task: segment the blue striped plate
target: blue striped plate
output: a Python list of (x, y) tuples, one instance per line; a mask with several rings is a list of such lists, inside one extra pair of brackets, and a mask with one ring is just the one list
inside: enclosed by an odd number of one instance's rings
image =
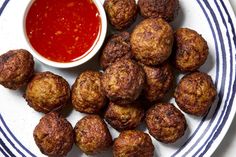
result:
[[(236, 109), (236, 100), (235, 96), (236, 86), (236, 29), (236, 19), (228, 0), (180, 0), (181, 9), (177, 18), (172, 24), (174, 28), (183, 27), (189, 27), (199, 32), (208, 42), (210, 54), (206, 63), (202, 66), (200, 70), (208, 73), (212, 77), (218, 92), (218, 96), (208, 114), (202, 118), (198, 118), (185, 114), (187, 121), (189, 127), (184, 136), (174, 144), (163, 144), (153, 139), (155, 146), (155, 156), (165, 157), (172, 156), (210, 156), (221, 142), (225, 135), (233, 119)], [(22, 96), (24, 92), (23, 90), (13, 91), (6, 89), (1, 86), (0, 91), (0, 156), (8, 156), (13, 157), (24, 156), (28, 157), (43, 156), (35, 144), (33, 139), (32, 132), (42, 115), (41, 113), (37, 113), (28, 106)], [(24, 39), (23, 22), (23, 15), (29, 0), (0, 0), (0, 54), (12, 49), (24, 48), (30, 50), (30, 47)], [(98, 69), (98, 55), (93, 60), (77, 68), (71, 69), (55, 69), (44, 65), (36, 60), (36, 71), (43, 71), (49, 70), (66, 78), (71, 85), (79, 73), (87, 68), (94, 69)], [(84, 115), (73, 110), (66, 116), (73, 125)], [(67, 156), (74, 157), (85, 156), (75, 146)], [(113, 129), (109, 125), (113, 138), (118, 137), (118, 132)], [(98, 156), (111, 156), (111, 150)], [(143, 125), (139, 128), (147, 132)], [(173, 99), (169, 101), (175, 103)]]

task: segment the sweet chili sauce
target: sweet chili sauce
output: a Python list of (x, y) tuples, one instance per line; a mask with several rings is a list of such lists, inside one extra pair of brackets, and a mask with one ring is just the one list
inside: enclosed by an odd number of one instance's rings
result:
[(26, 17), (26, 33), (31, 44), (34, 49), (40, 54), (46, 58), (53, 61), (60, 62), (71, 62), (76, 61), (80, 57), (89, 53), (90, 48), (93, 46), (99, 36), (101, 26), (101, 22), (100, 15), (96, 6), (92, 0), (35, 0), (31, 6)]

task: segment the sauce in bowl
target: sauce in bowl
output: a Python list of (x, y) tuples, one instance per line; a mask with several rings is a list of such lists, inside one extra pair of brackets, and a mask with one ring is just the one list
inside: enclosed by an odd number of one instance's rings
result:
[(92, 49), (99, 37), (101, 26), (101, 21), (99, 12), (96, 6), (92, 0), (35, 0), (31, 6), (27, 14), (25, 24), (27, 37), (33, 48), (40, 54), (46, 58), (52, 61), (59, 62), (71, 62), (75, 61), (89, 53)]

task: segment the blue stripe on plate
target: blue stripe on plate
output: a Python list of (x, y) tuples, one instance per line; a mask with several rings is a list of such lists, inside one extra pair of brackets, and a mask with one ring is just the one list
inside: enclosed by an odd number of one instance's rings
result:
[(2, 13), (6, 6), (10, 0), (5, 0), (3, 4), (0, 9), (0, 17)]
[(2, 129), (0, 126), (0, 131), (5, 138), (12, 147), (22, 156), (24, 156), (24, 155), (15, 145), (9, 138), (6, 134)]
[[(225, 109), (226, 105), (225, 104), (223, 112), (225, 111), (226, 111), (226, 116), (222, 116), (223, 114), (220, 116), (220, 120), (217, 122), (220, 122), (222, 118), (223, 117), (223, 121), (222, 123), (217, 123), (219, 127), (220, 124), (219, 130), (218, 128), (216, 132), (214, 135), (215, 135), (213, 139), (210, 139), (210, 143), (212, 144), (213, 141), (217, 138), (220, 133), (222, 129), (225, 124), (225, 122), (228, 118), (228, 116), (230, 113), (234, 97), (231, 96), (231, 98), (229, 102), (229, 108)], [(230, 68), (232, 72), (232, 46), (230, 40), (231, 42), (229, 35), (229, 33), (227, 33), (227, 37), (229, 42), (228, 41), (230, 48), (230, 62), (231, 67)], [(229, 85), (231, 85), (230, 87), (232, 87), (232, 77), (232, 73), (230, 73), (230, 81)], [(235, 38), (235, 31), (231, 20), (231, 26), (233, 30), (232, 31)], [(228, 99), (229, 97), (229, 92), (231, 91), (228, 91), (226, 101), (230, 99)], [(210, 144), (209, 147), (205, 149), (206, 151), (202, 153), (202, 155), (205, 154), (205, 153), (211, 145)], [(235, 89), (233, 89), (232, 93), (235, 93)], [(225, 25), (227, 29), (228, 32), (228, 30), (227, 26), (225, 23)], [(233, 87), (235, 87), (236, 89), (235, 85), (235, 81)], [(215, 128), (212, 133), (213, 134), (215, 130)], [(230, 15), (228, 18), (230, 19)], [(209, 137), (207, 140), (209, 141)], [(230, 90), (230, 89), (231, 88), (227, 89)], [(219, 7), (218, 9), (220, 10)], [(222, 19), (224, 19), (223, 17)], [(234, 46), (236, 46), (235, 44)], [(224, 63), (226, 63), (225, 61)]]
[[(215, 139), (216, 138), (210, 139), (213, 137), (218, 137), (219, 133), (221, 132), (222, 128), (225, 125), (220, 125), (222, 124), (221, 121), (224, 123), (228, 118), (228, 116), (232, 105), (229, 105), (229, 108), (227, 104), (228, 99), (229, 101), (230, 88), (228, 88), (228, 89), (225, 101), (223, 104), (224, 104), (223, 110), (220, 116), (220, 117), (217, 122), (217, 125), (214, 126), (212, 133), (207, 139), (206, 141), (194, 155), (194, 156), (196, 155), (203, 150), (203, 151), (200, 155), (201, 156), (203, 156), (212, 144), (212, 143)], [(204, 3), (209, 10), (213, 17), (215, 23), (218, 30), (220, 30), (219, 24), (218, 23), (217, 18), (214, 12), (208, 2), (204, 1), (206, 2)], [(223, 52), (222, 57), (223, 55), (223, 68), (226, 62), (226, 55), (224, 51), (221, 52)], [(232, 85), (232, 73), (230, 73), (230, 79), (229, 86)], [(229, 36), (227, 36), (228, 38), (228, 43), (230, 43), (231, 44)], [(232, 71), (232, 60), (230, 60), (231, 69)], [(226, 23), (224, 23), (227, 31), (228, 29)], [(225, 18), (221, 15), (222, 20)], [(217, 5), (218, 10), (220, 11), (218, 7)], [(224, 91), (222, 88), (221, 91)], [(223, 74), (223, 76), (227, 76), (225, 75)], [(225, 110), (226, 112), (227, 114), (225, 114)], [(203, 149), (205, 147), (204, 151)], [(223, 122), (222, 120), (223, 117)], [(223, 42), (222, 40), (221, 42)], [(232, 47), (231, 48), (232, 50)], [(232, 51), (231, 52), (232, 54)], [(227, 70), (227, 67), (226, 68)], [(224, 70), (225, 72), (225, 69)], [(220, 126), (222, 127), (219, 127)]]
[(3, 150), (0, 146), (0, 152), (1, 152), (3, 156), (7, 157), (11, 157)]
[[(225, 7), (225, 3), (221, 0), (220, 1), (220, 2), (226, 13), (228, 17), (229, 18), (227, 18), (229, 23), (230, 23), (232, 31), (234, 44), (234, 45), (236, 49), (236, 34), (233, 22), (232, 21), (231, 17), (226, 6)], [(236, 56), (235, 57), (236, 59)]]
[[(5, 151), (2, 150), (4, 155), (4, 152), (6, 155), (5, 150), (7, 153), (8, 154), (12, 157), (16, 157), (6, 145), (0, 137), (0, 143), (2, 147)], [(0, 146), (0, 148), (1, 148), (1, 147)]]
[[(216, 79), (215, 81), (216, 87), (218, 82), (219, 76), (219, 51), (216, 34), (212, 24), (208, 15), (206, 11), (200, 2), (197, 0), (197, 1), (199, 5), (203, 11), (208, 22), (214, 39), (215, 47), (217, 55), (216, 56)], [(176, 156), (180, 151), (184, 149), (184, 148), (194, 137), (198, 132), (201, 127), (207, 116), (207, 113), (203, 118), (198, 126), (191, 136), (188, 139), (181, 147), (181, 148), (176, 151), (172, 156)], [(217, 108), (216, 108), (213, 116), (215, 117), (217, 114), (222, 100), (222, 98), (219, 94), (219, 99), (217, 104)], [(188, 149), (189, 150), (185, 152), (184, 155), (186, 155), (196, 146), (198, 142), (194, 142), (196, 143)], [(202, 136), (206, 134), (203, 134), (206, 133), (208, 131), (209, 127), (205, 129), (204, 132), (202, 135)], [(222, 42), (218, 44), (222, 46), (223, 42)], [(198, 139), (198, 140), (199, 141), (201, 138)], [(222, 88), (222, 83), (221, 86)], [(222, 36), (221, 37), (222, 39)]]
[[(226, 120), (227, 120), (231, 110), (234, 97), (233, 98), (231, 93), (231, 97), (229, 100), (229, 95), (227, 95), (227, 96), (226, 100), (230, 103), (227, 104), (229, 104), (224, 117), (223, 121), (220, 123), (216, 123), (220, 125), (219, 126), (217, 130), (215, 125), (214, 130), (216, 129), (216, 132), (210, 136), (208, 137), (207, 142), (207, 146), (205, 142), (206, 147), (202, 153), (201, 152), (200, 156), (203, 156), (206, 152), (211, 146), (212, 145), (214, 140), (218, 137), (225, 124)], [(217, 2), (215, 1), (217, 7), (220, 13), (220, 15), (222, 18), (223, 22), (227, 29), (225, 30), (227, 30), (226, 34), (229, 41), (230, 55), (230, 71), (233, 71), (232, 62), (232, 53), (233, 55), (232, 49), (232, 45), (230, 41), (229, 29), (228, 28), (227, 24), (225, 20), (225, 18), (223, 18), (223, 15)], [(235, 88), (236, 81), (234, 81), (233, 88), (232, 94), (233, 93), (235, 93), (236, 87)], [(232, 73), (230, 73), (230, 80), (229, 85), (232, 85)], [(232, 31), (235, 38), (235, 31), (233, 26), (232, 28), (232, 20), (231, 23)], [(229, 14), (226, 15), (228, 15), (228, 19), (232, 19), (229, 16)], [(224, 9), (226, 12), (225, 8)], [(226, 93), (228, 94), (229, 94), (230, 93)]]
[[(25, 147), (24, 147), (14, 135), (10, 130), (6, 124), (1, 114), (0, 115), (0, 121), (2, 121), (2, 123), (8, 132), (18, 145), (21, 145), (19, 146), (27, 152), (27, 153), (33, 157), (37, 157)], [(20, 150), (20, 154), (24, 154), (21, 152)], [(10, 140), (9, 142), (11, 142)]]

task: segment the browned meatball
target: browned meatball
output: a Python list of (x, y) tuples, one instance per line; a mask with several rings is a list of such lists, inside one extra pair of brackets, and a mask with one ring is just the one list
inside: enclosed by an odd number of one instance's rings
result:
[(135, 129), (141, 122), (143, 118), (144, 114), (144, 110), (139, 103), (140, 102), (134, 102), (131, 104), (125, 106), (121, 106), (116, 104), (112, 102), (110, 102), (108, 107), (105, 113), (105, 118), (108, 123), (114, 128), (119, 131)]
[(125, 104), (130, 103), (137, 99), (141, 92), (143, 88), (145, 81), (145, 75), (142, 68), (135, 62), (131, 60), (127, 60), (123, 59), (125, 60), (119, 60), (117, 61), (105, 70), (105, 72), (102, 77), (102, 86), (105, 93), (108, 98), (112, 101), (119, 104)]
[(142, 65), (145, 73), (146, 75), (146, 84), (143, 92), (145, 96), (148, 101), (153, 102), (162, 99), (170, 88), (173, 82), (174, 76), (171, 69), (170, 65), (167, 63), (163, 63), (163, 64), (153, 67), (155, 66), (150, 66)]
[(135, 0), (105, 0), (104, 4), (104, 8), (107, 14), (107, 16), (110, 22), (114, 28), (120, 30), (125, 28), (129, 26), (135, 19), (137, 15), (137, 6)]
[(184, 116), (173, 104), (167, 103), (160, 103), (153, 106), (147, 111), (145, 120), (148, 128), (149, 132), (155, 139), (164, 143), (172, 143), (176, 141), (178, 139), (183, 136), (187, 126), (186, 121)]
[(170, 25), (162, 19), (160, 18), (152, 18), (144, 20), (136, 26), (131, 35), (131, 47), (135, 58), (143, 63), (147, 65), (155, 65), (163, 63), (170, 55), (172, 50), (173, 40), (173, 31)]
[(174, 94), (175, 100), (180, 108), (185, 112), (198, 116), (201, 116), (205, 114), (211, 106), (215, 98), (217, 93), (212, 80), (210, 76), (205, 73), (201, 72), (195, 72), (187, 75), (182, 78), (179, 83), (176, 89)]
[(73, 129), (71, 125), (65, 118), (61, 117), (58, 113), (54, 112), (50, 112), (43, 117), (41, 119), (37, 126), (35, 128), (33, 133), (34, 139), (41, 152), (46, 155), (53, 157), (59, 157), (66, 156), (66, 155), (71, 149), (73, 145), (74, 141), (74, 134)]
[(172, 55), (172, 59), (175, 66), (178, 70), (186, 72), (189, 71), (193, 71), (197, 69), (202, 65), (204, 64), (206, 60), (209, 53), (208, 51), (208, 47), (207, 43), (203, 37), (195, 31), (187, 28), (180, 28), (175, 32), (174, 37), (175, 39), (174, 43), (174, 47)]
[(86, 113), (99, 113), (100, 111), (104, 106), (106, 102), (106, 98), (101, 89), (101, 79), (102, 73), (94, 71), (86, 71), (80, 74), (80, 75), (76, 80), (72, 87), (72, 103), (75, 109), (78, 111)]
[(67, 104), (70, 97), (70, 89), (69, 85), (65, 79), (60, 76), (57, 75), (50, 72), (40, 72), (35, 75), (32, 79), (27, 86), (26, 92), (25, 94), (25, 98), (28, 103), (34, 110), (45, 113), (52, 111), (61, 109), (63, 106)]
[(152, 143), (152, 141), (149, 135), (141, 131), (135, 130), (131, 130), (127, 131), (124, 131), (120, 133), (119, 137), (115, 139), (113, 147), (113, 156), (116, 157), (153, 157), (154, 155), (154, 147)]
[(104, 47), (100, 60), (100, 63), (103, 69), (105, 69), (113, 63), (118, 59), (123, 58), (127, 59), (132, 58), (131, 48), (130, 41), (130, 34), (127, 32), (120, 32), (122, 33), (112, 35), (108, 40)]
[(112, 138), (108, 129), (104, 121), (97, 115), (89, 115), (87, 116), (86, 116), (79, 121), (77, 123), (74, 129), (75, 131), (75, 142), (78, 147), (86, 154), (89, 155), (93, 155), (101, 152), (104, 151), (109, 148), (112, 144)]
[(144, 18), (157, 17), (162, 18), (168, 22), (169, 22), (173, 21), (176, 16), (178, 12), (179, 6), (179, 0), (139, 0), (138, 3), (139, 8), (142, 16), (146, 17)]
[(19, 50), (11, 50), (0, 56), (0, 84), (7, 88), (15, 90), (27, 84), (34, 72), (34, 61), (32, 56), (27, 50), (21, 49), (17, 49)]

